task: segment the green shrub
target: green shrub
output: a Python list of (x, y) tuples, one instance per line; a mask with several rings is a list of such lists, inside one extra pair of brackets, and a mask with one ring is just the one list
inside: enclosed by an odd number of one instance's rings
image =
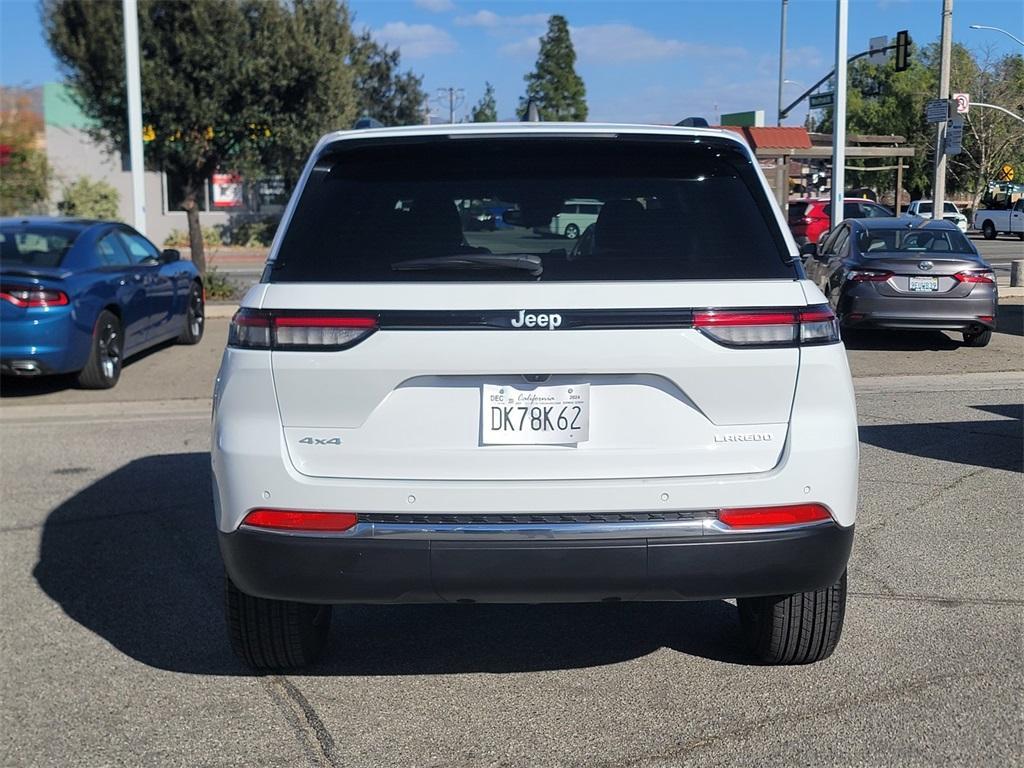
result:
[(168, 234), (163, 243), (164, 246), (171, 247), (187, 247), (189, 243), (188, 233), (173, 228)]
[(237, 294), (237, 288), (226, 275), (219, 273), (216, 267), (210, 266), (206, 272), (204, 278), (206, 297), (211, 300), (230, 300), (236, 298)]
[(58, 209), (62, 215), (93, 219), (114, 220), (119, 219), (119, 195), (116, 189), (104, 181), (93, 181), (86, 177), (79, 177), (75, 182), (64, 187), (63, 198), (58, 204)]
[(251, 247), (260, 247), (269, 246), (273, 239), (278, 222), (276, 219), (240, 220), (232, 224), (229, 229), (225, 230), (225, 241), (229, 240), (232, 245)]

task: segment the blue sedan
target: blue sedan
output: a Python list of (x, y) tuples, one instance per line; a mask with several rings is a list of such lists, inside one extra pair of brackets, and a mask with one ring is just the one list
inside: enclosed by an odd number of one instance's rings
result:
[(79, 385), (86, 388), (110, 388), (117, 383), (124, 359), (147, 348), (174, 339), (188, 345), (201, 341), (204, 325), (204, 289), (199, 271), (176, 250), (161, 250), (129, 226), (114, 222), (39, 217), (0, 220), (0, 370), (4, 375), (27, 376), (76, 372)]

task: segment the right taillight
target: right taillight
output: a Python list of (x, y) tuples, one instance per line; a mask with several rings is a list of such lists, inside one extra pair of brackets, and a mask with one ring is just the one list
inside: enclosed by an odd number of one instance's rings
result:
[(954, 275), (954, 279), (960, 282), (971, 283), (985, 283), (990, 284), (995, 283), (995, 275), (992, 271), (986, 270), (965, 270)]
[(377, 329), (378, 323), (376, 316), (335, 313), (313, 312), (284, 312), (243, 308), (234, 315), (229, 332), (228, 346), (239, 348), (308, 351), (335, 351), (349, 348), (362, 341)]
[(796, 310), (787, 309), (755, 310), (711, 310), (695, 312), (693, 322), (695, 328), (710, 339), (727, 346), (758, 347), (772, 347), (837, 343), (840, 339), (839, 328), (834, 314), (828, 305), (818, 305)]

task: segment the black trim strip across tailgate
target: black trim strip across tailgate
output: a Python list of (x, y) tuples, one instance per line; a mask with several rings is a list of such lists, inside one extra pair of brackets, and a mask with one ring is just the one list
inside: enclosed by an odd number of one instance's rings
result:
[[(651, 328), (688, 328), (693, 326), (693, 309), (651, 308), (647, 309), (491, 310), (386, 310), (379, 313), (379, 327), (383, 330), (573, 330)], [(532, 316), (533, 324), (528, 322)]]

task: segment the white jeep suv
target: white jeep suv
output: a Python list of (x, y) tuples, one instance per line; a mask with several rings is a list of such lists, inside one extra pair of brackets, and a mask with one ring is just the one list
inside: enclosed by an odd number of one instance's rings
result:
[[(311, 662), (324, 647), (334, 603), (647, 601), (736, 599), (742, 628), (756, 657), (769, 663), (806, 663), (829, 656), (841, 634), (856, 509), (858, 446), (853, 389), (835, 319), (819, 289), (804, 277), (794, 242), (748, 147), (731, 132), (694, 128), (534, 123), (373, 129), (335, 133), (319, 141), (286, 212), (262, 277), (235, 315), (215, 390), (212, 449), (217, 525), (227, 576), (227, 617), (234, 650), (254, 667), (288, 668)], [(600, 200), (601, 210), (585, 250), (533, 234), (571, 199)], [(521, 227), (464, 233), (455, 200), (496, 198), (517, 205)]]

